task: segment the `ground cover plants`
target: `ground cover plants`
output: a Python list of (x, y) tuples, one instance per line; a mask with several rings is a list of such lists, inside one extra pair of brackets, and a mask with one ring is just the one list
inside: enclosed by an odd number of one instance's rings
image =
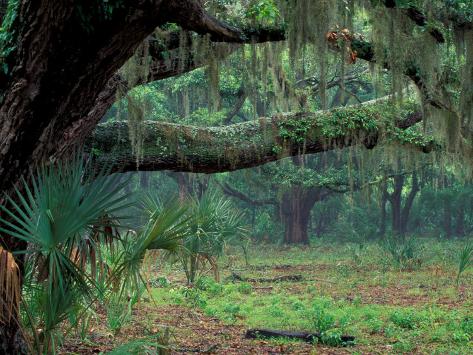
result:
[[(400, 268), (397, 258), (387, 259), (384, 245), (377, 242), (366, 242), (362, 254), (356, 257), (363, 260), (362, 268), (351, 254), (355, 244), (317, 241), (309, 248), (285, 248), (267, 245), (262, 248), (252, 247), (248, 267), (240, 248), (230, 249), (221, 261), (222, 281), (217, 283), (211, 275), (202, 276), (189, 288), (184, 274), (177, 264), (171, 265), (159, 258), (148, 264), (151, 290), (135, 307), (131, 318), (123, 328), (121, 334), (112, 336), (113, 330), (99, 323), (104, 314), (95, 314), (94, 336), (88, 336), (89, 344), (78, 346), (77, 339), (70, 337), (63, 349), (72, 353), (86, 353), (93, 350), (106, 352), (127, 342), (138, 353), (145, 350), (162, 351), (167, 347), (174, 352), (255, 353), (345, 353), (355, 354), (374, 353), (465, 354), (471, 351), (473, 336), (473, 270), (466, 268), (457, 288), (456, 279), (459, 257), (467, 244), (465, 241), (430, 241), (430, 247), (422, 256), (422, 263), (416, 268)], [(286, 339), (244, 339), (246, 329), (263, 328), (284, 330), (317, 331), (322, 335), (317, 345)], [(302, 275), (302, 281), (262, 282), (240, 282), (231, 277), (236, 272), (251, 279), (270, 279), (285, 275)], [(342, 334), (350, 334), (356, 337), (355, 343), (344, 347), (340, 340)], [(166, 331), (168, 335), (167, 346), (159, 348), (157, 340)]]

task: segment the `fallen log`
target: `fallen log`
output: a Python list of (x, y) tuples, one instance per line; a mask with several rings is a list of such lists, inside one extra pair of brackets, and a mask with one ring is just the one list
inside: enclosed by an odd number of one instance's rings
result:
[[(305, 332), (296, 332), (276, 330), (262, 329), (251, 329), (246, 331), (245, 338), (248, 339), (275, 338), (282, 338), (297, 339), (302, 340), (306, 342), (311, 343), (323, 342), (323, 338), (322, 334), (317, 332), (313, 333)], [(341, 343), (340, 345), (348, 345), (354, 342), (355, 338), (354, 336), (346, 335), (341, 335), (340, 339)]]
[(298, 282), (303, 281), (303, 279), (302, 275), (285, 275), (272, 278), (245, 278), (240, 275), (236, 273), (232, 273), (232, 278), (234, 281), (249, 282), (257, 282), (261, 283), (265, 282), (269, 283), (276, 282), (283, 282), (287, 281), (294, 282)]

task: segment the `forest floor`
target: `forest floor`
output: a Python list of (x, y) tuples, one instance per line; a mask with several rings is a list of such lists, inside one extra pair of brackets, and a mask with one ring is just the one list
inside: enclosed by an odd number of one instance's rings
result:
[[(280, 248), (267, 245), (253, 247), (247, 263), (238, 249), (231, 250), (230, 255), (221, 260), (221, 283), (216, 283), (211, 277), (204, 277), (192, 287), (187, 287), (184, 276), (178, 265), (170, 266), (155, 255), (147, 258), (144, 273), (149, 282), (151, 296), (146, 293), (130, 312), (116, 312), (103, 306), (91, 314), (82, 334), (69, 334), (60, 353), (71, 354), (109, 353), (114, 354), (159, 354), (159, 344), (165, 344), (171, 353), (258, 354), (384, 354), (392, 353), (447, 354), (473, 354), (473, 270), (465, 271), (458, 288), (455, 281), (458, 255), (462, 242), (429, 242), (405, 270), (376, 243), (358, 244), (337, 244), (319, 243), (309, 248)], [(245, 332), (252, 328), (263, 328), (298, 331), (322, 331), (322, 342), (315, 345), (287, 339), (245, 339)], [(340, 347), (339, 334), (355, 335), (355, 343)], [(277, 282), (268, 280), (283, 276), (297, 276), (295, 280)], [(249, 280), (245, 282), (235, 280), (235, 274)]]

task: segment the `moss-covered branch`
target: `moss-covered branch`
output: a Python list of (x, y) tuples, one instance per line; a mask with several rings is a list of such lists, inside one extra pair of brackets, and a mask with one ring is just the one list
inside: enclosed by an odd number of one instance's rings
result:
[(389, 102), (376, 102), (323, 112), (311, 113), (284, 114), (229, 126), (204, 128), (161, 122), (145, 121), (142, 126), (143, 136), (142, 156), (138, 160), (132, 153), (127, 121), (100, 124), (87, 144), (87, 150), (93, 153), (97, 165), (110, 167), (114, 171), (153, 170), (167, 170), (211, 173), (235, 170), (257, 166), (289, 156), (316, 153), (363, 143), (369, 150), (382, 141), (389, 141), (427, 152), (431, 151), (434, 142), (406, 129), (423, 119), (416, 104), (409, 103), (399, 108)]

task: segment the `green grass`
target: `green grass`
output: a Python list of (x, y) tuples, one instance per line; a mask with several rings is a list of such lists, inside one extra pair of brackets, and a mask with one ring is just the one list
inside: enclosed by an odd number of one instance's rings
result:
[[(399, 269), (397, 260), (391, 261), (378, 243), (369, 243), (362, 248), (352, 245), (328, 243), (318, 243), (310, 248), (290, 248), (282, 249), (274, 247), (255, 248), (250, 254), (250, 267), (245, 267), (243, 257), (238, 255), (232, 257), (233, 267), (225, 270), (224, 275), (236, 270), (247, 277), (270, 277), (282, 274), (302, 274), (305, 280), (301, 282), (288, 282), (267, 284), (233, 283), (228, 278), (219, 285), (209, 278), (202, 279), (193, 289), (186, 288), (178, 279), (152, 290), (153, 297), (159, 304), (177, 304), (199, 309), (209, 316), (216, 317), (228, 324), (241, 324), (248, 328), (268, 328), (290, 330), (321, 331), (326, 343), (335, 342), (340, 333), (356, 336), (356, 345), (350, 349), (354, 352), (376, 351), (398, 353), (451, 353), (464, 354), (472, 351), (473, 331), (473, 270), (466, 270), (462, 276), (463, 289), (457, 290), (455, 282), (456, 262), (452, 255), (458, 254), (463, 244), (459, 242), (430, 242), (422, 256), (422, 262), (415, 270), (405, 271)], [(168, 269), (169, 275), (175, 275), (175, 270)], [(225, 266), (228, 260), (223, 260), (221, 264)]]

